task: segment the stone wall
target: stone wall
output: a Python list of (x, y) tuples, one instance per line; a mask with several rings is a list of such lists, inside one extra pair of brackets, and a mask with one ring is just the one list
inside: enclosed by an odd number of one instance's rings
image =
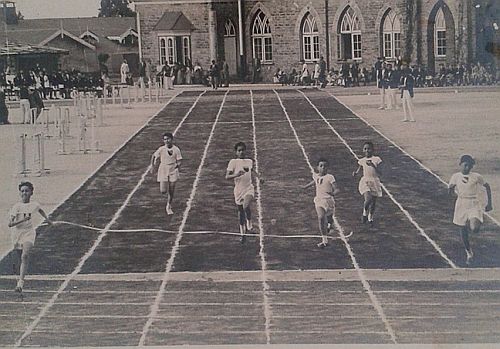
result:
[[(339, 68), (341, 62), (338, 58), (337, 45), (340, 22), (347, 6), (351, 6), (357, 13), (361, 21), (362, 47), (362, 58), (359, 62), (361, 67), (369, 67), (374, 63), (377, 57), (383, 55), (382, 46), (382, 23), (389, 9), (393, 9), (401, 21), (401, 41), (403, 58), (411, 60), (411, 62), (438, 67), (440, 63), (450, 63), (467, 62), (473, 59), (473, 40), (469, 12), (471, 7), (467, 0), (387, 0), (285, 0), (245, 0), (243, 9), (245, 60), (246, 71), (250, 73), (253, 54), (251, 34), (253, 21), (257, 12), (261, 9), (270, 19), (273, 44), (273, 61), (262, 65), (262, 76), (265, 81), (271, 81), (274, 74), (279, 67), (288, 72), (293, 68), (300, 70), (302, 57), (300, 29), (303, 18), (309, 12), (316, 17), (319, 26), (320, 54), (325, 57), (331, 67)], [(143, 55), (154, 63), (159, 61), (157, 34), (151, 30), (165, 11), (181, 11), (193, 23), (195, 28), (191, 35), (192, 55), (193, 61), (199, 61), (205, 69), (210, 64), (209, 26), (209, 9), (216, 10), (217, 34), (217, 53), (220, 59), (224, 57), (224, 22), (230, 17), (238, 31), (238, 2), (222, 1), (189, 3), (180, 1), (139, 5)], [(447, 26), (447, 53), (445, 58), (433, 59), (433, 16), (439, 6), (444, 8)], [(313, 62), (309, 67), (313, 70)]]

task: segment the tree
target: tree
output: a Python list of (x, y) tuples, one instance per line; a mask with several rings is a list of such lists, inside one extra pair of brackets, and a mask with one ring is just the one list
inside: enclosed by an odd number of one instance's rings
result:
[(129, 8), (129, 0), (101, 0), (101, 7), (99, 10), (99, 17), (134, 17), (136, 13)]

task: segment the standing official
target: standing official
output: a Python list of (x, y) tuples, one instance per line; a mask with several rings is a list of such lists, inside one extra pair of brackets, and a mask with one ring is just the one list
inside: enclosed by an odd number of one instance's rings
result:
[(401, 88), (401, 94), (404, 116), (403, 122), (415, 122), (413, 111), (413, 107), (414, 87), (414, 78), (411, 72), (406, 63), (403, 63), (403, 71), (400, 88)]

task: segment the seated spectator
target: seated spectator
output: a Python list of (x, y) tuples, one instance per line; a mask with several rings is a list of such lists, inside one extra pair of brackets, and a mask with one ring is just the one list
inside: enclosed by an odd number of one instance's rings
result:
[(133, 78), (131, 73), (128, 73), (126, 79), (126, 85), (131, 86), (135, 85), (134, 84)]

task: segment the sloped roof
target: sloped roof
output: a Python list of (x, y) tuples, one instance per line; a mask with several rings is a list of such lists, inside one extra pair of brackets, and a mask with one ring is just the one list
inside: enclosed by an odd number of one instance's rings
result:
[[(126, 53), (137, 52), (137, 48), (125, 47), (107, 38), (115, 36), (119, 37), (130, 29), (136, 30), (136, 22), (135, 18), (129, 17), (90, 17), (86, 18), (39, 19), (20, 20), (17, 24), (8, 25), (0, 29), (0, 44), (7, 41), (23, 43), (31, 45), (38, 45), (50, 38), (56, 33), (61, 33), (61, 29), (77, 38), (88, 30), (99, 37), (99, 42), (91, 43), (98, 51), (102, 51), (114, 53)], [(50, 42), (46, 44), (50, 45)]]
[(96, 48), (95, 46), (89, 43), (75, 35), (74, 35), (67, 31), (63, 29), (60, 29), (52, 34), (52, 35), (45, 39), (41, 42), (38, 44), (42, 45), (46, 45), (47, 44), (59, 36), (63, 37), (66, 36), (70, 37), (73, 40), (93, 50), (97, 49)]
[(171, 12), (164, 12), (164, 13), (153, 29), (153, 30), (158, 31), (191, 31), (194, 27), (190, 20), (180, 11), (175, 11)]
[(21, 55), (44, 54), (67, 54), (70, 52), (67, 50), (45, 46), (24, 44), (20, 43), (10, 42), (6, 45), (0, 47), (0, 56), (15, 55)]
[(62, 27), (67, 31), (79, 36), (88, 29), (97, 35), (102, 37), (109, 36), (119, 36), (130, 28), (136, 30), (136, 19), (133, 17), (83, 17), (81, 18), (60, 18), (38, 19), (29, 19), (19, 20), (17, 24), (7, 25), (7, 31), (13, 31), (30, 30), (34, 31), (39, 30), (47, 30), (51, 29), (54, 32)]

